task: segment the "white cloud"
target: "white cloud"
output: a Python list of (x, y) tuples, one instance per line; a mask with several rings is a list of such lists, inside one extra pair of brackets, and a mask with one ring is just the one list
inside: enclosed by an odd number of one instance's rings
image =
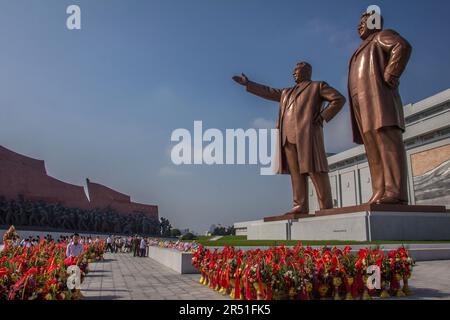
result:
[(308, 21), (306, 25), (307, 29), (311, 32), (327, 40), (333, 47), (337, 48), (346, 52), (353, 52), (357, 48), (359, 43), (359, 39), (356, 30), (344, 29), (325, 20), (319, 18), (315, 18)]
[(271, 129), (275, 128), (275, 123), (273, 120), (269, 120), (262, 118), (255, 118), (251, 123), (251, 127), (257, 129)]

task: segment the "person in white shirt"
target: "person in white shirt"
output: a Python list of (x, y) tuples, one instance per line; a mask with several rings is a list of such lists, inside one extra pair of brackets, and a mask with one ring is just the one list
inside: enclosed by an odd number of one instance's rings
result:
[(145, 257), (146, 249), (146, 242), (144, 238), (142, 238), (140, 242), (140, 255), (138, 256), (142, 257)]
[(66, 253), (66, 257), (78, 257), (83, 251), (83, 246), (79, 241), (79, 236), (78, 234), (74, 234), (72, 240), (72, 242), (67, 246)]
[[(83, 251), (83, 246), (80, 242), (80, 236), (76, 233), (75, 233), (72, 238), (72, 242), (70, 242), (67, 246), (66, 253), (66, 257), (78, 257)], [(81, 298), (83, 298), (83, 296), (80, 289), (75, 287), (74, 291), (77, 296)]]
[(106, 253), (108, 250), (109, 249), (112, 254), (113, 250), (112, 245), (112, 240), (111, 236), (108, 236), (106, 240), (106, 244), (107, 244), (105, 251)]

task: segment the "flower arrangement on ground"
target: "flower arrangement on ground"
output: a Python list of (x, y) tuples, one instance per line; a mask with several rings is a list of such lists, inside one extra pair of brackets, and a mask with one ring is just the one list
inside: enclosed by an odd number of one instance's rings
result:
[(103, 258), (104, 248), (104, 241), (95, 242), (91, 244), (85, 245), (83, 253), (77, 257), (66, 258), (65, 254), (66, 248), (66, 243), (61, 243), (57, 244), (43, 240), (36, 246), (26, 247), (18, 246), (14, 246), (7, 240), (4, 248), (0, 253), (0, 300), (62, 300), (79, 299), (78, 295), (67, 287), (68, 271), (68, 267), (72, 265), (77, 265), (81, 271), (81, 282), (88, 271), (88, 264), (89, 260), (99, 260)]
[[(200, 245), (193, 255), (192, 263), (201, 274), (200, 282), (223, 294), (229, 294), (231, 298), (244, 300), (283, 300), (288, 299), (297, 300), (326, 299), (345, 300), (360, 299), (366, 300), (376, 297), (386, 298), (390, 296), (399, 296), (411, 294), (408, 283), (414, 264), (406, 248), (402, 247), (385, 253), (381, 248), (368, 248), (360, 249), (356, 254), (352, 252), (351, 247), (347, 246), (343, 249), (325, 247), (321, 249), (316, 249), (299, 244), (291, 248), (283, 246), (262, 250), (241, 251), (226, 245), (221, 252), (217, 249), (211, 250)], [(379, 270), (381, 285), (378, 289), (368, 286), (368, 280), (374, 269)], [(402, 280), (403, 288), (399, 287)]]

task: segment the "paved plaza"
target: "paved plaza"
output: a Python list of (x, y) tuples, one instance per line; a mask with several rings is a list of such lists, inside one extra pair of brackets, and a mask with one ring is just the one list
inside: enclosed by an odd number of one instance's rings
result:
[(224, 296), (198, 283), (199, 275), (181, 275), (150, 258), (141, 257), (134, 257), (130, 254), (119, 253), (117, 254), (106, 253), (104, 261), (89, 264), (89, 272), (82, 285), (82, 292), (86, 299), (94, 299), (109, 300), (113, 299), (152, 300), (218, 300), (229, 299), (228, 296)]
[(450, 260), (442, 260), (440, 261), (422, 261), (417, 263), (413, 271), (413, 274), (410, 280), (410, 286), (414, 293), (414, 295), (405, 299), (441, 299), (450, 300)]
[[(95, 299), (110, 300), (121, 299), (144, 300), (186, 300), (190, 299), (199, 300), (215, 300), (228, 298), (198, 283), (199, 275), (181, 275), (149, 258), (140, 258), (127, 254), (113, 254), (107, 253), (104, 261), (90, 264), (90, 271), (82, 285), (82, 292), (86, 299)], [(450, 299), (450, 261), (430, 261), (426, 262), (418, 262), (409, 283), (415, 295), (406, 299)]]

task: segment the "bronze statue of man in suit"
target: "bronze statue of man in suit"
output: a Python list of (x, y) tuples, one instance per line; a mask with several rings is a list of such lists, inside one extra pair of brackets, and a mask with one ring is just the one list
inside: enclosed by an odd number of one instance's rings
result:
[(358, 30), (360, 36), (363, 41), (352, 57), (349, 64), (349, 79), (348, 83), (349, 97), (354, 143), (364, 144), (370, 169), (373, 193), (369, 203), (388, 204), (407, 204), (408, 200), (407, 189), (407, 178), (406, 155), (402, 134), (405, 129), (405, 123), (402, 102), (398, 91), (399, 80), (408, 62), (412, 49), (409, 43), (395, 31), (382, 29), (383, 20), (380, 15), (381, 29), (371, 28), (368, 21), (372, 14), (364, 13), (361, 18)]
[[(244, 74), (232, 78), (241, 85), (246, 86), (247, 91), (263, 98), (279, 102), (280, 108), (276, 128), (280, 130), (278, 145), (280, 149), (278, 153), (279, 157), (279, 174), (291, 174), (293, 194), (293, 209), (287, 214), (302, 214), (309, 213), (307, 176), (310, 177), (315, 187), (319, 203), (321, 209), (328, 209), (333, 207), (330, 183), (328, 173), (328, 164), (324, 146), (322, 123), (324, 119), (327, 123), (341, 110), (345, 102), (345, 98), (336, 90), (323, 81), (311, 81), (312, 68), (308, 62), (299, 62), (292, 73), (296, 84), (293, 88), (275, 89), (250, 81)], [(328, 102), (327, 107), (323, 107), (324, 102)]]

